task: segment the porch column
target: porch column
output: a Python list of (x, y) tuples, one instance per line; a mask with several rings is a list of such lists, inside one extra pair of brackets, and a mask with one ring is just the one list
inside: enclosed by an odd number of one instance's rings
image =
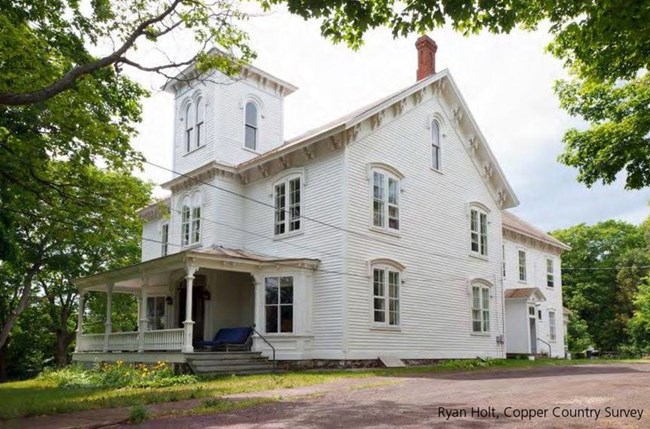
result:
[(147, 297), (148, 279), (143, 277), (141, 288), (141, 295), (139, 299), (139, 312), (140, 310), (139, 319), (139, 324), (138, 328), (139, 332), (138, 339), (139, 340), (138, 347), (138, 352), (143, 352), (145, 349), (145, 333), (148, 329), (148, 322), (147, 313), (148, 315)]
[(198, 269), (197, 267), (190, 265), (186, 265), (186, 278), (185, 276), (186, 283), (186, 318), (183, 323), (184, 327), (184, 342), (182, 350), (185, 353), (193, 353), (193, 327), (195, 322), (192, 319), (193, 283), (195, 273)]
[(83, 316), (85, 301), (85, 293), (81, 290), (79, 294), (78, 311), (78, 322), (76, 334), (76, 339), (75, 352), (81, 352), (81, 345), (83, 333), (83, 329), (82, 325), (83, 321)]
[(110, 282), (107, 286), (107, 291), (106, 314), (105, 326), (104, 345), (104, 352), (109, 352), (109, 338), (112, 331), (112, 299), (114, 284)]

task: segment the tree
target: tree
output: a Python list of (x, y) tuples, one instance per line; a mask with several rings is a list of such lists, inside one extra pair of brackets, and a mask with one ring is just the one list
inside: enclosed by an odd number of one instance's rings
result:
[(51, 313), (51, 317), (60, 330), (65, 342), (69, 333), (69, 318), (73, 311), (73, 301), (70, 297), (70, 282), (72, 278), (132, 263), (138, 253), (139, 243), (140, 219), (135, 212), (149, 201), (150, 186), (126, 173), (107, 172), (91, 166), (80, 169), (78, 165), (65, 161), (48, 163), (46, 170), (38, 172), (45, 180), (69, 183), (70, 178), (84, 182), (84, 187), (72, 186), (67, 189), (68, 198), (55, 198), (58, 191), (54, 189), (44, 189), (42, 195), (22, 194), (22, 209), (15, 212), (14, 223), (17, 229), (18, 252), (15, 259), (3, 263), (2, 267), (13, 274), (15, 280), (12, 304), (9, 312), (1, 319), (0, 348), (4, 345), (20, 314), (27, 309), (37, 284), (43, 287), (44, 298), (57, 305), (57, 297), (64, 297), (63, 315)]
[[(235, 2), (224, 0), (202, 1), (196, 0), (142, 1), (120, 0), (116, 1), (100, 0), (85, 3), (74, 0), (49, 1), (45, 0), (11, 0), (0, 5), (0, 74), (0, 105), (11, 106), (29, 105), (46, 101), (67, 90), (76, 89), (78, 83), (106, 69), (128, 66), (174, 78), (186, 67), (196, 63), (200, 70), (218, 68), (232, 73), (238, 70), (240, 65), (252, 58), (253, 53), (247, 45), (247, 35), (235, 25), (246, 16), (235, 8)], [(145, 64), (135, 60), (132, 54), (140, 47), (150, 47), (162, 39), (174, 39), (174, 35), (184, 31), (191, 32), (200, 48), (185, 58), (174, 60), (165, 54), (159, 63)], [(216, 56), (208, 54), (212, 45), (218, 46), (226, 54)], [(100, 53), (106, 45), (112, 47), (106, 55), (93, 54), (90, 49)], [(189, 79), (194, 77), (181, 74), (180, 79)]]
[(633, 315), (633, 301), (640, 279), (648, 275), (648, 257), (644, 235), (638, 227), (625, 222), (610, 220), (590, 226), (582, 224), (552, 233), (552, 235), (571, 246), (572, 250), (564, 254), (562, 260), (563, 284), (563, 297), (565, 304), (577, 319), (583, 320), (587, 325), (587, 332), (594, 342), (594, 346), (603, 350), (615, 350), (629, 341), (627, 327), (628, 321)]
[(638, 351), (646, 352), (650, 351), (650, 276), (644, 280), (635, 296), (634, 304), (635, 308), (634, 316), (630, 320), (628, 325), (634, 348)]

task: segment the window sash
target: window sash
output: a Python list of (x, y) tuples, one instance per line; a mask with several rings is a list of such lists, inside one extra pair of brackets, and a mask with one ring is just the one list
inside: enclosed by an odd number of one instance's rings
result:
[(554, 271), (553, 260), (549, 258), (548, 260), (547, 258), (547, 287), (554, 287)]
[(252, 150), (256, 150), (257, 136), (257, 127), (247, 124), (245, 126), (245, 147)]
[(556, 340), (556, 327), (555, 312), (553, 311), (549, 311), (549, 339), (552, 340)]
[(526, 266), (526, 252), (522, 250), (519, 250), (518, 254), (519, 270), (519, 280), (522, 281), (526, 281), (527, 277)]
[(265, 333), (292, 333), (294, 329), (294, 323), (293, 319), (294, 309), (294, 290), (293, 277), (289, 276), (283, 277), (265, 277)]
[(189, 204), (184, 204), (182, 208), (182, 221), (181, 225), (182, 245), (185, 246), (189, 244), (190, 240), (190, 216), (191, 214)]
[(274, 234), (279, 235), (300, 230), (302, 226), (302, 183), (300, 177), (295, 177), (274, 185), (274, 200), (275, 204), (274, 227)]
[(486, 257), (488, 251), (487, 242), (488, 238), (487, 231), (487, 214), (475, 209), (470, 210), (471, 251)]
[(472, 286), (472, 332), (485, 333), (490, 331), (490, 292), (488, 286)]
[(373, 323), (388, 326), (400, 326), (400, 272), (384, 268), (374, 268), (373, 271)]
[(399, 203), (400, 185), (399, 180), (386, 174), (374, 170), (373, 175), (373, 226), (381, 228), (385, 228), (396, 231), (400, 229), (400, 222), (399, 218), (400, 212)]
[(169, 225), (170, 224), (166, 223), (162, 225), (161, 230), (161, 255), (165, 257), (168, 253), (169, 231)]
[(192, 244), (200, 242), (201, 210), (200, 206), (196, 207), (196, 206), (192, 208), (191, 236), (190, 240)]

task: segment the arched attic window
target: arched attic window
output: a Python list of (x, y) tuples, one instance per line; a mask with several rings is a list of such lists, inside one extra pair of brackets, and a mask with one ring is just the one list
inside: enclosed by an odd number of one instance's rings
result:
[(431, 134), (432, 132), (431, 141), (431, 167), (436, 170), (441, 170), (441, 139), (440, 126), (437, 120), (433, 119), (431, 125)]
[(258, 132), (258, 108), (256, 104), (251, 101), (247, 101), (245, 108), (245, 147), (252, 150), (257, 150)]
[(194, 105), (190, 102), (185, 109), (185, 149), (188, 153), (192, 148), (192, 144), (194, 132), (194, 123), (195, 119), (194, 110)]

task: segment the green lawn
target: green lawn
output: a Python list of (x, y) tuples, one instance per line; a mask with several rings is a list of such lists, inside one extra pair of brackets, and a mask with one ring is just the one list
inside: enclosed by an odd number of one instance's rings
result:
[(223, 377), (191, 384), (162, 388), (137, 389), (133, 388), (110, 389), (106, 388), (87, 388), (63, 389), (50, 382), (38, 379), (0, 384), (0, 420), (25, 416), (64, 413), (91, 409), (108, 408), (175, 401), (194, 398), (217, 398), (223, 395), (303, 386), (317, 384), (345, 377), (396, 376), (402, 375), (456, 371), (483, 370), (490, 368), (524, 368), (528, 367), (593, 363), (630, 362), (624, 361), (594, 360), (590, 361), (540, 360), (533, 361), (521, 360), (492, 360), (485, 363), (475, 360), (447, 361), (438, 365), (395, 369), (388, 369), (306, 372), (292, 372), (277, 374)]

